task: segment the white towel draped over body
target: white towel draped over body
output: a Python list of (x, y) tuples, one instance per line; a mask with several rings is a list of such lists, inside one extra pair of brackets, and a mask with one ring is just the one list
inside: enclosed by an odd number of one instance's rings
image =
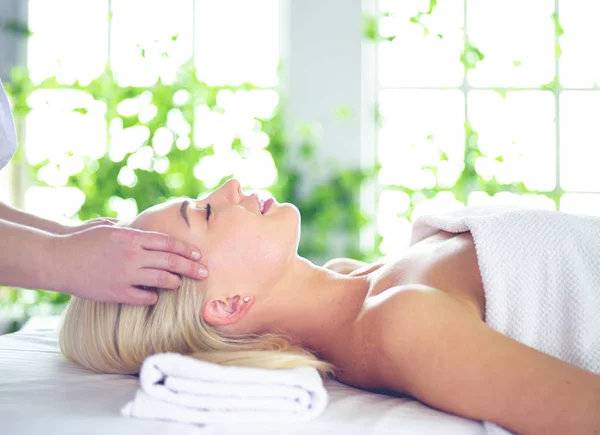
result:
[[(486, 322), (491, 328), (524, 344), (600, 375), (600, 217), (583, 216), (554, 211), (514, 207), (492, 206), (463, 209), (443, 215), (418, 217), (414, 222), (411, 244), (416, 243), (441, 229), (452, 233), (471, 232), (475, 243), (478, 262), (484, 286), (486, 306)], [(487, 433), (506, 433), (494, 424), (486, 423)]]
[(175, 353), (158, 353), (145, 358), (140, 373), (140, 389), (133, 400), (124, 406), (121, 411), (123, 415), (147, 419), (169, 420), (199, 424), (218, 423), (306, 421), (319, 416), (327, 406), (328, 396), (318, 371), (310, 366), (291, 369), (268, 369), (218, 365)]

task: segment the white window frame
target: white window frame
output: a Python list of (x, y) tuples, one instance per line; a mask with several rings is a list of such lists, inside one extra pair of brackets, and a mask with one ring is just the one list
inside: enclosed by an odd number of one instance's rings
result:
[[(333, 169), (329, 162), (335, 162), (344, 168), (372, 168), (376, 160), (376, 141), (375, 118), (377, 87), (375, 43), (363, 38), (363, 14), (374, 14), (377, 8), (377, 0), (280, 0), (280, 55), (282, 63), (280, 82), (281, 103), (284, 114), (291, 166), (299, 169), (304, 175), (300, 192), (307, 195), (317, 185), (332, 175)], [(302, 138), (297, 127), (306, 122), (317, 123), (322, 126), (322, 132), (315, 150), (318, 160), (323, 163), (323, 170), (318, 178), (300, 163), (297, 155)], [(25, 170), (12, 166), (11, 177), (13, 205), (22, 208), (28, 183)], [(375, 217), (377, 184), (371, 181), (361, 188), (360, 196), (362, 210), (368, 216)], [(20, 21), (27, 22), (27, 0), (4, 0), (0, 5), (0, 17), (8, 10), (14, 12)], [(24, 39), (10, 59), (0, 58), (0, 67), (4, 69), (8, 65), (26, 66), (27, 44)], [(366, 227), (361, 235), (361, 248), (369, 252), (374, 246), (375, 227)], [(6, 53), (14, 44), (0, 34), (0, 52)], [(335, 114), (342, 107), (351, 114), (348, 120), (339, 120)], [(19, 145), (24, 152), (24, 128), (19, 128)], [(348, 242), (347, 235), (339, 234), (339, 250)]]
[[(555, 110), (555, 150), (556, 154), (555, 165), (555, 176), (556, 184), (554, 190), (543, 193), (561, 198), (566, 194), (600, 194), (600, 192), (593, 191), (565, 190), (561, 187), (561, 147), (560, 128), (561, 120), (559, 99), (563, 91), (598, 91), (598, 88), (590, 88), (578, 87), (576, 88), (564, 87), (560, 85), (560, 57), (555, 54), (554, 59), (554, 72), (557, 85), (548, 90), (554, 94)], [(462, 84), (458, 87), (418, 86), (382, 86), (376, 79), (376, 93), (378, 96), (381, 90), (458, 90), (462, 92), (464, 96), (464, 112), (465, 120), (468, 121), (468, 96), (469, 92), (482, 90), (497, 91), (541, 91), (540, 87), (510, 87), (496, 86), (492, 87), (478, 86), (472, 86), (468, 83), (467, 74), (464, 74)], [(463, 30), (463, 35), (465, 42), (468, 37), (467, 15), (468, 0), (465, 0), (463, 8), (464, 23)], [(557, 18), (560, 23), (560, 0), (554, 0), (554, 9)], [(559, 43), (559, 35), (555, 31), (554, 38), (554, 43), (556, 47)], [(384, 190), (385, 186), (381, 185), (377, 191)], [(381, 15), (378, 10), (375, 16)], [(556, 207), (560, 210), (560, 202)]]
[[(376, 82), (375, 43), (363, 38), (363, 24), (364, 14), (373, 14), (376, 10), (376, 0), (280, 0), (280, 41), (282, 108), (285, 115), (285, 126), (290, 165), (304, 175), (303, 183), (300, 187), (301, 195), (307, 195), (313, 187), (326, 180), (335, 170), (330, 164), (333, 160), (343, 168), (371, 169), (375, 163), (375, 138)], [(310, 168), (303, 167), (298, 152), (303, 140), (298, 128), (306, 122), (319, 124), (321, 128), (315, 153), (318, 161), (322, 163), (319, 174), (310, 173)], [(372, 181), (362, 186), (360, 194), (361, 209), (366, 216), (374, 217), (376, 208), (376, 183)], [(360, 238), (360, 249), (369, 252), (374, 248), (375, 230), (372, 225), (363, 229)], [(344, 246), (349, 242), (348, 235), (336, 233), (332, 252), (343, 252)], [(336, 111), (342, 107), (349, 111), (350, 118), (342, 121), (336, 117)]]

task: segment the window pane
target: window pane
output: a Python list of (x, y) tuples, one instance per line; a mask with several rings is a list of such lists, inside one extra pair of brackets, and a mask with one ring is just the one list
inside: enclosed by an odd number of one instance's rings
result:
[[(258, 188), (266, 188), (274, 183), (276, 176), (276, 170), (274, 162), (269, 152), (263, 149), (269, 142), (269, 138), (264, 132), (256, 130), (258, 119), (272, 117), (278, 101), (278, 94), (272, 90), (233, 91), (223, 90), (217, 94), (217, 101), (220, 111), (211, 111), (207, 105), (199, 106), (196, 110), (194, 132), (195, 143), (202, 147), (213, 145), (215, 155), (204, 157), (196, 168), (197, 177), (204, 182), (207, 187), (216, 187), (223, 177), (233, 173), (244, 184), (251, 185)], [(238, 152), (232, 150), (232, 143), (237, 137), (244, 146), (249, 148), (242, 159)]]
[[(464, 97), (461, 91), (423, 90), (382, 90), (380, 94), (379, 102), (383, 123), (379, 133), (379, 142), (378, 146), (379, 160), (382, 166), (379, 176), (379, 181), (384, 184), (402, 185), (414, 189), (432, 187), (441, 179), (442, 184), (452, 185), (462, 170), (464, 147)], [(432, 170), (438, 166), (438, 177)], [(422, 168), (428, 166), (433, 168)]]
[(420, 12), (425, 12), (429, 10), (430, 0), (379, 0), (378, 5), (380, 11), (388, 13), (399, 13), (403, 14), (407, 17), (411, 17), (415, 15)]
[(479, 134), (478, 143), (479, 150), (485, 155), (476, 162), (476, 169), (485, 178), (495, 177), (502, 183), (524, 182), (528, 189), (550, 191), (554, 189), (556, 182), (555, 177), (556, 145), (554, 117), (555, 117), (554, 97), (551, 92), (541, 91), (529, 91), (509, 92), (504, 99), (497, 91), (470, 91), (468, 99), (468, 115), (472, 128)]
[(552, 81), (554, 77), (554, 24), (552, 18), (555, 0), (499, 0), (477, 1), (469, 0), (467, 4), (467, 28), (470, 42), (484, 54), (484, 60), (478, 63), (475, 69), (469, 71), (468, 80), (474, 86), (483, 86), (536, 87)]
[(211, 85), (238, 85), (244, 82), (249, 82), (258, 86), (271, 87), (277, 84), (277, 69), (279, 57), (279, 0), (255, 0), (251, 1), (233, 0), (196, 0), (196, 17), (195, 30), (196, 48), (195, 59), (199, 78), (206, 81)]
[(381, 193), (378, 198), (377, 229), (379, 233), (383, 236), (381, 251), (387, 255), (401, 248), (408, 246), (410, 239), (410, 235), (411, 225), (406, 214), (410, 211), (410, 197), (402, 191), (386, 190)]
[(172, 0), (167, 4), (161, 0), (112, 0), (111, 62), (117, 82), (122, 86), (152, 86), (159, 78), (168, 83), (173, 81), (179, 66), (192, 58), (193, 35), (193, 0)]
[(560, 81), (563, 86), (577, 88), (600, 86), (600, 52), (597, 48), (598, 41), (600, 41), (600, 28), (597, 23), (600, 18), (600, 2), (596, 0), (560, 0), (560, 23), (564, 29), (564, 33), (560, 40), (562, 55), (560, 61)]
[(500, 192), (492, 196), (485, 192), (476, 191), (469, 193), (468, 200), (468, 206), (473, 207), (493, 205), (507, 205), (550, 210), (556, 210), (556, 205), (554, 201), (545, 195), (533, 194), (527, 194), (519, 195), (508, 192)]
[(429, 2), (417, 2), (413, 1), (402, 1), (403, 7), (380, 20), (380, 32), (385, 37), (396, 37), (393, 41), (385, 41), (379, 44), (379, 81), (384, 86), (460, 86), (463, 80), (464, 69), (460, 61), (460, 53), (463, 47), (463, 34), (462, 27), (464, 23), (463, 0), (447, 0), (436, 5), (432, 13), (421, 18), (422, 23), (427, 29), (427, 34), (422, 26), (417, 23), (410, 22), (410, 18), (421, 10), (427, 11)]
[(600, 91), (566, 91), (561, 94), (560, 100), (561, 114), (560, 124), (561, 142), (561, 185), (564, 190), (577, 191), (600, 191), (599, 163), (600, 159), (600, 113)]
[[(377, 214), (379, 232), (383, 238), (380, 247), (381, 252), (385, 255), (397, 254), (409, 245), (412, 232), (412, 222), (420, 216), (428, 214), (436, 214), (449, 212), (463, 208), (463, 204), (456, 200), (453, 193), (447, 191), (439, 192), (433, 199), (425, 199), (418, 192), (414, 194), (412, 199), (405, 192), (390, 190), (386, 190), (379, 195), (379, 210)], [(412, 212), (408, 208), (411, 204), (411, 200), (414, 206)]]
[(395, 229), (393, 233), (381, 233), (382, 239), (380, 246), (380, 250), (383, 255), (391, 255), (399, 253), (404, 249), (409, 246), (411, 234), (411, 223), (405, 218), (399, 218), (394, 220)]
[(67, 223), (65, 216), (73, 216), (81, 207), (85, 201), (85, 194), (79, 189), (72, 187), (40, 187), (36, 186), (28, 188), (25, 195), (25, 207), (27, 211), (41, 217), (58, 222)]
[[(27, 140), (26, 155), (29, 163), (35, 165), (47, 160), (58, 166), (58, 172), (67, 171), (73, 161), (66, 162), (67, 153), (71, 153), (75, 157), (89, 156), (96, 159), (102, 157), (106, 151), (107, 136), (105, 116), (106, 108), (105, 103), (93, 99), (89, 94), (74, 90), (36, 90), (29, 98), (27, 103), (33, 108), (26, 120), (26, 134)], [(73, 109), (83, 109), (84, 114)], [(50, 183), (54, 185), (60, 185), (64, 183)]]
[(33, 82), (39, 82), (46, 78), (56, 76), (59, 82), (72, 83), (78, 79), (85, 85), (104, 71), (108, 56), (108, 0), (83, 1), (79, 0), (29, 0), (29, 26), (33, 34), (28, 41), (28, 65)]
[(464, 208), (464, 204), (463, 204), (457, 200), (452, 192), (443, 191), (438, 193), (437, 193), (435, 197), (431, 199), (424, 199), (420, 201), (415, 201), (416, 203), (414, 209), (411, 214), (411, 221), (414, 222), (419, 216), (434, 214), (441, 214), (457, 210)]
[(582, 214), (600, 216), (600, 194), (566, 194), (561, 197), (560, 206), (561, 211), (578, 214)]

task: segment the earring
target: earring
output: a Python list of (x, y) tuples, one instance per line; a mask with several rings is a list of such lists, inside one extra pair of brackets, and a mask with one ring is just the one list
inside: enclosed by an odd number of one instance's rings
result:
[(251, 299), (247, 296), (245, 297), (244, 297), (243, 301), (246, 303)]

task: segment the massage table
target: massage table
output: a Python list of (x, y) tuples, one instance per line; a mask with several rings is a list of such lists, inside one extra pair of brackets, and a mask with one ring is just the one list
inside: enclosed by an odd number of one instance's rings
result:
[(372, 434), (483, 435), (485, 431), (481, 422), (463, 418), (435, 410), (417, 401), (407, 398), (390, 396), (363, 391), (332, 380), (325, 380), (325, 386), (329, 394), (329, 403), (324, 413), (317, 418), (306, 423), (274, 424), (225, 424), (201, 426), (168, 421), (142, 420), (120, 416), (120, 408), (133, 398), (139, 384), (136, 376), (99, 374), (90, 371), (66, 359), (60, 352), (58, 345), (59, 316), (33, 318), (18, 332), (0, 336), (0, 435), (70, 435), (90, 434), (115, 435), (148, 435), (159, 434), (178, 435), (247, 434), (331, 434), (341, 433), (349, 435)]

